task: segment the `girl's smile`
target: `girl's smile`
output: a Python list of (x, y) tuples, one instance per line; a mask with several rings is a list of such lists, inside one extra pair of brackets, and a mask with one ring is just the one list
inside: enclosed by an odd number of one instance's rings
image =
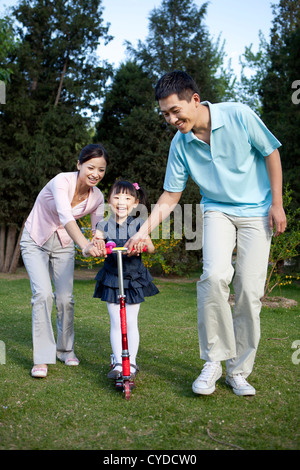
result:
[(138, 205), (139, 201), (134, 198), (133, 196), (128, 193), (115, 193), (110, 196), (109, 204), (116, 217), (117, 222), (120, 223), (124, 222), (133, 209)]

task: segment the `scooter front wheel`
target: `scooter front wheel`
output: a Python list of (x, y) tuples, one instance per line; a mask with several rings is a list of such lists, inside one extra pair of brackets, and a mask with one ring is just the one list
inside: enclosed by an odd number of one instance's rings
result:
[(130, 399), (130, 384), (129, 380), (125, 380), (124, 383), (124, 387), (125, 399), (128, 400)]

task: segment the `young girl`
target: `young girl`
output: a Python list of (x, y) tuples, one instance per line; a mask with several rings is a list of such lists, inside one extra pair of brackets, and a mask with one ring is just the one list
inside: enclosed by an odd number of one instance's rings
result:
[[(115, 253), (106, 256), (105, 244), (108, 240), (115, 242), (118, 247), (124, 246), (127, 240), (138, 231), (143, 222), (141, 218), (130, 215), (139, 204), (146, 205), (146, 197), (144, 192), (137, 183), (132, 183), (125, 181), (118, 181), (111, 187), (108, 197), (108, 201), (113, 213), (109, 220), (98, 223), (94, 241), (95, 245), (100, 249), (105, 257), (104, 267), (97, 274), (94, 296), (107, 302), (111, 323), (110, 337), (112, 349), (115, 359), (115, 365), (109, 373), (107, 378), (118, 379), (122, 374), (122, 353), (119, 299), (117, 257)], [(133, 379), (138, 371), (136, 363), (136, 358), (139, 346), (138, 314), (141, 302), (148, 296), (153, 296), (159, 292), (156, 286), (152, 283), (153, 279), (143, 263), (141, 258), (138, 254), (134, 256), (123, 256), (123, 266), (124, 292), (126, 296), (127, 330), (131, 375)], [(149, 235), (145, 242), (139, 243), (138, 251), (142, 251), (143, 247), (147, 245), (147, 252), (154, 253), (154, 247)]]

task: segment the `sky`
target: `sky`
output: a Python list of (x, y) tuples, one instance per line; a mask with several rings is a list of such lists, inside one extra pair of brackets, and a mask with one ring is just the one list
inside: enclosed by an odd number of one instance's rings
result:
[[(240, 72), (239, 57), (245, 52), (245, 47), (253, 43), (253, 52), (257, 51), (259, 42), (259, 30), (263, 32), (264, 36), (268, 41), (273, 17), (271, 4), (278, 4), (280, 0), (210, 0), (205, 21), (211, 36), (216, 40), (221, 32), (221, 41), (225, 40), (225, 50), (226, 54), (225, 65), (230, 58), (231, 65), (238, 77)], [(162, 0), (102, 0), (104, 23), (110, 23), (109, 34), (115, 38), (106, 46), (102, 45), (98, 48), (98, 54), (101, 60), (107, 60), (116, 67), (122, 62), (126, 60), (126, 48), (123, 41), (128, 40), (136, 47), (138, 40), (144, 41), (148, 34), (149, 15), (153, 8), (161, 6)], [(17, 5), (18, 0), (2, 0), (0, 8), (0, 16), (4, 16), (5, 6)], [(199, 8), (205, 0), (193, 0)]]

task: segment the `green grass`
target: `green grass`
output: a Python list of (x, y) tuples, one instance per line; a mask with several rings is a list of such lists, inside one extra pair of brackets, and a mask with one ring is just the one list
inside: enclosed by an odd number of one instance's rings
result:
[[(128, 402), (106, 377), (110, 363), (109, 319), (105, 303), (93, 298), (94, 281), (75, 281), (74, 293), (76, 302), (75, 327), (76, 353), (81, 362), (79, 367), (67, 367), (62, 363), (50, 366), (47, 379), (31, 379), (32, 360), (30, 288), (28, 279), (10, 280), (0, 279), (0, 339), (6, 344), (6, 364), (0, 365), (1, 388), (0, 393), (0, 449), (97, 450), (230, 450), (241, 448), (247, 450), (284, 449), (299, 450), (299, 380), (300, 364), (292, 364), (292, 342), (300, 340), (299, 325), (299, 306), (288, 309), (263, 309), (261, 315), (262, 335), (255, 366), (249, 382), (258, 390), (255, 397), (237, 397), (225, 383), (225, 366), (223, 377), (218, 381), (216, 392), (208, 397), (193, 395), (191, 385), (200, 372), (203, 362), (199, 358), (197, 330), (195, 282), (157, 280), (161, 293), (143, 303), (140, 312), (140, 348), (138, 360), (141, 370), (136, 381), (136, 387)], [(279, 294), (300, 301), (300, 287), (283, 288)], [(55, 311), (52, 320), (55, 326)]]

